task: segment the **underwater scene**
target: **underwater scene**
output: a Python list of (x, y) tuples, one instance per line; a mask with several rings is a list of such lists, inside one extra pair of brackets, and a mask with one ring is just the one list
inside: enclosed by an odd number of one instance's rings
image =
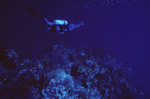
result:
[(146, 0), (1, 0), (0, 3), (0, 99), (150, 99), (150, 2)]

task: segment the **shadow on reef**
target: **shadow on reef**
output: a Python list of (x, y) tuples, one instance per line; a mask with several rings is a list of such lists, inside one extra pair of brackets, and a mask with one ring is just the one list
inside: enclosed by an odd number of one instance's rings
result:
[(0, 52), (0, 98), (3, 99), (19, 99), (17, 98), (24, 99), (138, 99), (142, 97), (143, 93), (135, 84), (132, 80), (133, 76), (132, 72), (130, 68), (123, 68), (120, 63), (116, 59), (109, 55), (99, 55), (100, 52), (91, 50), (80, 49), (76, 49), (68, 47), (61, 45), (53, 45), (53, 51), (49, 54), (44, 55), (40, 58), (34, 58), (30, 57), (26, 58), (22, 58), (14, 51), (16, 50), (1, 49)]

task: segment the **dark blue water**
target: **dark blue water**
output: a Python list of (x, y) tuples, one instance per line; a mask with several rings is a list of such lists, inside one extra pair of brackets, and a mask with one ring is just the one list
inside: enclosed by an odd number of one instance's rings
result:
[[(78, 48), (93, 48), (102, 47), (123, 62), (126, 66), (130, 66), (134, 69), (136, 77), (136, 81), (143, 89), (145, 93), (145, 98), (149, 96), (150, 92), (150, 84), (149, 86), (150, 80), (150, 71), (149, 73), (150, 67), (150, 61), (149, 63), (150, 57), (150, 33), (150, 9), (148, 1), (131, 2), (123, 3), (118, 4), (114, 3), (114, 6), (109, 6), (111, 5), (102, 2), (102, 5), (93, 7), (90, 6), (90, 8), (84, 7), (80, 1), (65, 1), (67, 2), (57, 0), (55, 1), (41, 0), (35, 1), (37, 0), (24, 0), (20, 1), (18, 0), (14, 1), (8, 0), (2, 0), (0, 4), (0, 47), (5, 48), (16, 48), (20, 55), (25, 56), (32, 53), (34, 49), (41, 50), (44, 52), (48, 51), (53, 44), (60, 43), (71, 45)], [(85, 25), (82, 27), (64, 35), (57, 35), (53, 33), (46, 31), (47, 25), (38, 17), (31, 15), (27, 10), (27, 6), (32, 6), (44, 16), (51, 20), (55, 19), (55, 18), (68, 20), (69, 22), (78, 23), (81, 21), (83, 21)]]

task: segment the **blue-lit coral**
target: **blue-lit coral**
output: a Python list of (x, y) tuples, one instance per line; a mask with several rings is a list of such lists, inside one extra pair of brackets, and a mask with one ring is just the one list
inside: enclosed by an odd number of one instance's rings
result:
[[(120, 63), (116, 59), (109, 55), (99, 55), (100, 52), (89, 50), (69, 48), (62, 45), (55, 45), (51, 54), (43, 55), (43, 58), (36, 58), (32, 59), (32, 57), (26, 58), (22, 58), (13, 50), (8, 50), (0, 49), (0, 63), (1, 61), (0, 68), (0, 98), (5, 99), (14, 99), (18, 98), (25, 99), (80, 99), (136, 99), (140, 98), (143, 94), (140, 89), (136, 87), (132, 80), (131, 75), (132, 77), (132, 72), (130, 68), (128, 69), (123, 68)], [(10, 66), (11, 63), (14, 67), (12, 69)]]

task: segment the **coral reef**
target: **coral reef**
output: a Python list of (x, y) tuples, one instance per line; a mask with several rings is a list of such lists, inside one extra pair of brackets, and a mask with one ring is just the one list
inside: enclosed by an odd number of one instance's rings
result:
[(121, 63), (111, 56), (107, 54), (105, 55), (100, 55), (98, 51), (87, 50), (83, 49), (75, 49), (70, 47), (66, 47), (63, 45), (54, 45), (53, 50), (50, 54), (44, 55), (40, 58), (34, 58), (30, 57), (26, 58), (19, 57), (15, 50), (11, 50), (1, 49), (0, 52), (0, 98), (3, 99), (61, 99), (137, 99), (142, 98), (143, 94), (139, 88), (135, 84), (132, 80), (132, 72), (130, 68), (123, 68)]

